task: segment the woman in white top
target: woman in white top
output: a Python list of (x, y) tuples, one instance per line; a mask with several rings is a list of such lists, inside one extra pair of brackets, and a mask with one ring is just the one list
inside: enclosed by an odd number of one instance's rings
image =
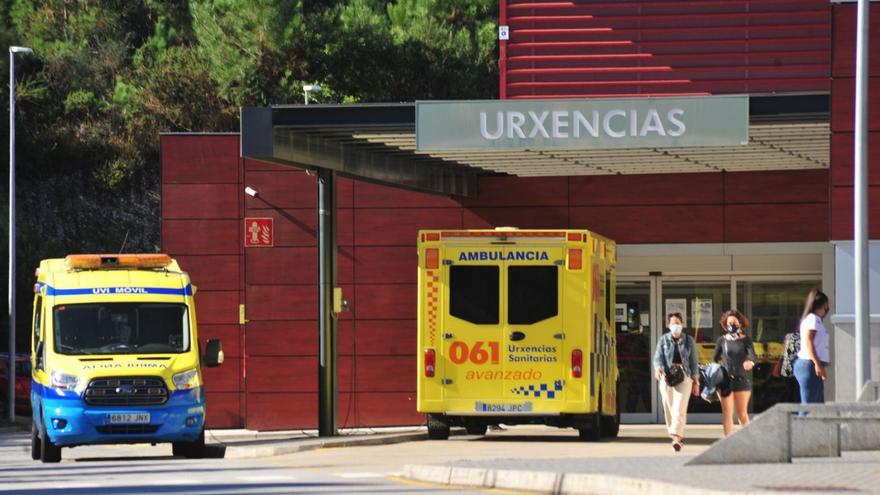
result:
[(800, 386), (801, 403), (824, 403), (824, 381), (826, 377), (825, 369), (829, 364), (830, 360), (829, 347), (829, 336), (821, 320), (829, 313), (828, 297), (818, 289), (814, 289), (808, 294), (800, 325), (800, 349), (793, 367), (794, 374)]

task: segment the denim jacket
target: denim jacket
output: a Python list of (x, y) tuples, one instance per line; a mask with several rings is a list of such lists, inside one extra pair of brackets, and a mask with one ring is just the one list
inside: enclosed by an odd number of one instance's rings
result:
[(658, 341), (653, 360), (655, 369), (659, 368), (665, 371), (668, 370), (672, 363), (674, 354), (674, 349), (673, 345), (678, 345), (679, 351), (686, 376), (697, 379), (699, 375), (699, 370), (696, 345), (694, 339), (690, 336), (686, 334), (682, 334), (682, 338), (677, 341), (672, 338), (671, 332), (667, 332), (661, 336)]

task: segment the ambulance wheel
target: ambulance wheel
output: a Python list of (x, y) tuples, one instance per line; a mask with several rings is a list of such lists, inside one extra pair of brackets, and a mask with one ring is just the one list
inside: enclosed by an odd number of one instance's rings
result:
[(447, 440), (450, 433), (450, 427), (439, 415), (429, 414), (427, 422), (428, 438), (432, 440)]
[(172, 442), (172, 452), (175, 457), (181, 456), (192, 459), (199, 459), (205, 457), (205, 442), (204, 431), (203, 429), (196, 440), (192, 442)]
[(590, 442), (598, 442), (601, 440), (600, 419), (599, 413), (591, 415), (591, 426), (586, 426), (578, 427), (579, 436), (580, 440)]
[(44, 463), (57, 463), (61, 461), (61, 447), (54, 445), (50, 440), (47, 432), (43, 432), (40, 438), (40, 460)]
[(31, 454), (32, 460), (40, 460), (41, 456), (41, 446), (39, 434), (39, 429), (35, 420), (32, 421), (31, 444)]
[(488, 425), (484, 423), (468, 423), (465, 427), (468, 434), (471, 435), (476, 435), (481, 436), (485, 435), (487, 431)]

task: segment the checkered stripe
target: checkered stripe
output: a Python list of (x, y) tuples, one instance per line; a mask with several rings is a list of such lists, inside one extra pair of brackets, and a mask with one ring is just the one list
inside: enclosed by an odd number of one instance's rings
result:
[(563, 390), (563, 382), (560, 380), (556, 380), (552, 385), (552, 389), (549, 384), (541, 384), (516, 387), (512, 389), (512, 392), (517, 395), (521, 395), (529, 397), (555, 399), (557, 393)]
[(426, 292), (427, 296), (427, 314), (428, 344), (429, 347), (434, 347), (436, 339), (439, 299), (439, 276), (435, 275), (430, 269), (427, 273), (427, 288)]

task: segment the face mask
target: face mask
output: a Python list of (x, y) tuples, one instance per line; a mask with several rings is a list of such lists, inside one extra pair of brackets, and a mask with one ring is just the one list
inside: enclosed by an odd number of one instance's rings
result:
[(673, 336), (678, 336), (681, 334), (683, 329), (682, 325), (676, 324), (672, 324), (668, 326)]
[(740, 333), (740, 328), (737, 327), (733, 325), (728, 325), (727, 329), (729, 333), (736, 335), (736, 334)]

